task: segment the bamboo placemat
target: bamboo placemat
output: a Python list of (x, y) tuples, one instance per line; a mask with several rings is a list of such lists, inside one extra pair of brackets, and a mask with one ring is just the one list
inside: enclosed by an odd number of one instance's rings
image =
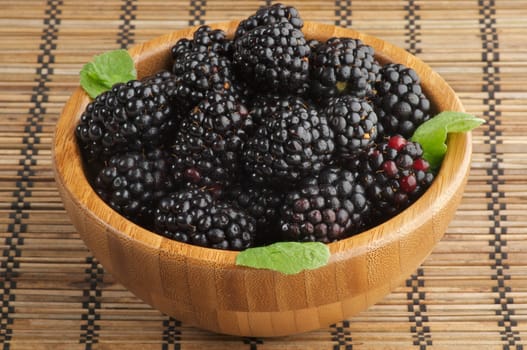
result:
[(51, 141), (54, 127), (63, 105), (77, 84), (79, 69), (95, 54), (108, 50), (127, 47), (182, 27), (245, 17), (267, 1), (187, 0), (183, 1), (142, 0), (0, 0), (0, 344), (6, 349), (284, 349), (522, 349), (527, 340), (527, 100), (527, 0), (404, 0), (290, 1), (286, 3), (296, 6), (304, 19), (352, 27), (392, 42), (421, 57), (446, 79), (458, 93), (468, 112), (486, 119), (486, 124), (473, 132), (474, 152), (471, 174), (462, 203), (444, 238), (425, 262), (403, 285), (377, 305), (353, 318), (314, 332), (277, 339), (239, 338), (214, 334), (190, 327), (153, 309), (136, 298), (113, 279), (90, 254), (68, 219), (57, 192), (51, 168)]

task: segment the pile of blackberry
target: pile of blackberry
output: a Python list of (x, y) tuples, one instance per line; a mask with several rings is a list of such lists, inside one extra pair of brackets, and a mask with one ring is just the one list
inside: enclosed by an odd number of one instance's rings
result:
[(153, 76), (118, 84), (94, 99), (87, 107), (76, 128), (76, 135), (88, 176), (95, 190), (108, 205), (130, 220), (170, 239), (216, 249), (241, 250), (280, 241), (316, 241), (328, 243), (358, 234), (400, 213), (422, 195), (434, 180), (434, 173), (425, 159), (420, 145), (409, 140), (416, 128), (431, 117), (433, 110), (415, 71), (401, 64), (378, 62), (373, 48), (355, 38), (331, 38), (324, 42), (305, 37), (302, 29), (304, 23), (297, 9), (280, 3), (259, 9), (241, 22), (232, 39), (220, 30), (201, 25), (192, 38), (180, 39), (167, 54), (172, 60), (170, 66)]

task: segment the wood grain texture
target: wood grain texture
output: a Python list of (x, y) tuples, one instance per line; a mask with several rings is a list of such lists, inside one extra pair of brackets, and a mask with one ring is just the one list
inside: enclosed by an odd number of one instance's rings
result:
[[(438, 175), (430, 189), (413, 205), (402, 213), (383, 224), (353, 237), (329, 244), (332, 255), (327, 266), (290, 276), (271, 271), (256, 270), (234, 266), (236, 252), (221, 251), (188, 245), (167, 239), (146, 230), (124, 219), (104, 203), (90, 187), (84, 175), (81, 160), (74, 136), (74, 128), (89, 99), (79, 87), (67, 102), (57, 125), (53, 145), (53, 162), (57, 185), (69, 216), (88, 247), (101, 263), (116, 279), (137, 296), (154, 307), (188, 324), (221, 333), (245, 336), (281, 336), (319, 329), (352, 316), (376, 303), (402, 283), (423, 261), (442, 237), (456, 210), (461, 199), (470, 167), (472, 145), (470, 133), (452, 135), (448, 141), (449, 150)], [(355, 31), (324, 24), (307, 22), (303, 30), (306, 37), (321, 40), (334, 36), (342, 36), (359, 38), (374, 48), (380, 60), (403, 63), (415, 69), (421, 77), (423, 87), (437, 110), (463, 110), (461, 103), (447, 83), (427, 65), (407, 52), (384, 41)], [(194, 27), (165, 35), (130, 49), (141, 78), (169, 66), (169, 49), (179, 38), (190, 37)], [(211, 25), (232, 35), (237, 21)]]

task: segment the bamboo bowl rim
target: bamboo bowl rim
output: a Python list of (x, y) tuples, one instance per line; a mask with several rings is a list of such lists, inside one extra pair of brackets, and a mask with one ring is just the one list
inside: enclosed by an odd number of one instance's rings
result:
[[(65, 105), (56, 127), (52, 147), (52, 160), (56, 179), (74, 200), (74, 205), (78, 206), (107, 229), (134, 240), (147, 247), (166, 251), (175, 255), (182, 255), (194, 261), (205, 263), (213, 263), (216, 268), (245, 268), (235, 266), (237, 251), (227, 251), (191, 245), (166, 238), (133, 223), (116, 212), (99, 197), (88, 182), (76, 140), (74, 130), (80, 116), (90, 100), (81, 87), (77, 88)], [(328, 264), (362, 254), (369, 249), (398, 240), (436, 212), (443, 206), (448, 205), (448, 201), (466, 182), (471, 160), (471, 132), (460, 134), (451, 134), (447, 140), (448, 150), (436, 178), (428, 190), (414, 203), (398, 215), (383, 223), (359, 234), (328, 244), (331, 254)], [(358, 38), (375, 49), (377, 59), (381, 62), (392, 62), (401, 63), (413, 68), (421, 78), (423, 89), (438, 111), (447, 110), (464, 111), (462, 104), (450, 86), (426, 64), (403, 49), (377, 38), (352, 29), (342, 28), (331, 25), (305, 21), (303, 30), (307, 39), (319, 39), (331, 32), (335, 36)], [(129, 51), (135, 62), (139, 78), (156, 72), (149, 71), (148, 63), (137, 66), (137, 62), (146, 62), (161, 51), (165, 51), (168, 58), (170, 48), (181, 37), (191, 37), (198, 25), (169, 33), (133, 47)], [(213, 29), (224, 29), (231, 38), (238, 21), (208, 24)], [(424, 206), (419, 203), (433, 203), (438, 205)], [(403, 59), (394, 60), (393, 56)]]

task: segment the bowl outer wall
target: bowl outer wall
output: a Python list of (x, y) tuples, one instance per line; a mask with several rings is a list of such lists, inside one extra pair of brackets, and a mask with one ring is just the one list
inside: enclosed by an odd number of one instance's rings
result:
[[(404, 281), (424, 260), (442, 237), (460, 202), (470, 167), (471, 147), (471, 133), (451, 134), (448, 140), (448, 150), (441, 169), (429, 190), (415, 203), (402, 213), (382, 224), (358, 235), (330, 244), (331, 257), (327, 266), (293, 275), (285, 275), (277, 272), (239, 267), (234, 264), (237, 252), (216, 250), (180, 243), (152, 233), (123, 218), (100, 199), (90, 186), (85, 176), (74, 133), (76, 123), (90, 100), (80, 86), (68, 100), (56, 127), (53, 145), (53, 163), (57, 185), (65, 207), (75, 227), (95, 257), (122, 284), (138, 297), (159, 310), (189, 324), (217, 332), (242, 336), (282, 336), (321, 328), (354, 315), (380, 300)], [(442, 78), (423, 62), (402, 49), (374, 37), (348, 29), (306, 21), (303, 31), (307, 38), (321, 40), (334, 36), (358, 38), (375, 49), (378, 59), (382, 62), (397, 62), (412, 67), (421, 77), (423, 89), (438, 110), (465, 111), (454, 92)], [(169, 49), (182, 37), (191, 38), (196, 26), (158, 37), (129, 50), (135, 61), (139, 78), (153, 74), (163, 67), (169, 67)], [(233, 35), (238, 21), (210, 25)]]

